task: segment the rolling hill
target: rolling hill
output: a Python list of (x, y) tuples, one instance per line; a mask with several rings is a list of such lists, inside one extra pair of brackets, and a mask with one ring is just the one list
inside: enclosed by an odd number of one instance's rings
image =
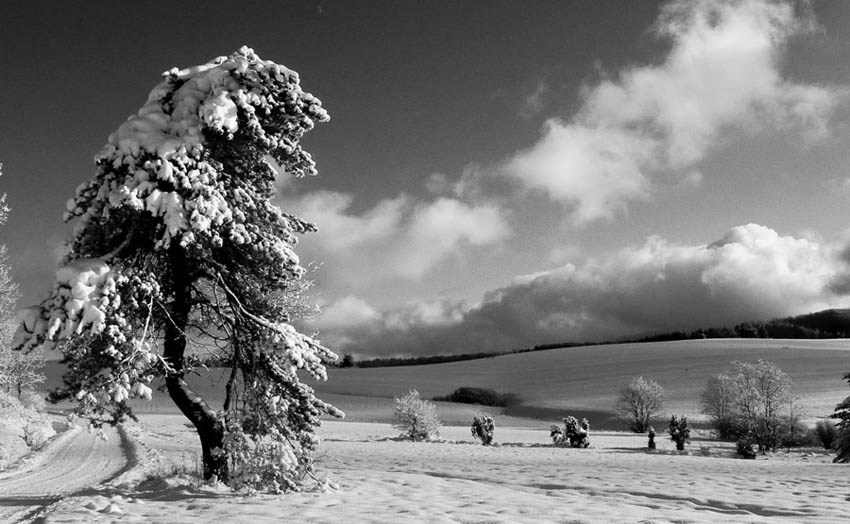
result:
[[(850, 391), (842, 376), (850, 370), (850, 340), (709, 339), (666, 342), (583, 346), (509, 355), (477, 360), (417, 366), (330, 369), (328, 382), (311, 383), (320, 396), (346, 411), (348, 420), (388, 422), (391, 418), (393, 398), (415, 387), (426, 398), (447, 394), (462, 386), (482, 387), (517, 395), (520, 402), (506, 408), (486, 408), (502, 417), (500, 425), (545, 425), (569, 414), (588, 417), (597, 429), (621, 427), (611, 420), (611, 409), (618, 390), (633, 377), (640, 375), (655, 380), (666, 389), (665, 416), (676, 412), (699, 420), (699, 396), (709, 377), (725, 371), (733, 360), (771, 360), (792, 377), (802, 415), (810, 421), (827, 416)], [(223, 371), (214, 369), (207, 376), (190, 378), (190, 382), (214, 405), (220, 405), (221, 391), (214, 383), (222, 380)], [(467, 424), (477, 407), (440, 402), (441, 417), (449, 424)], [(153, 402), (133, 401), (139, 412), (176, 412), (165, 393), (156, 393)], [(57, 369), (52, 369), (50, 383), (57, 384)]]

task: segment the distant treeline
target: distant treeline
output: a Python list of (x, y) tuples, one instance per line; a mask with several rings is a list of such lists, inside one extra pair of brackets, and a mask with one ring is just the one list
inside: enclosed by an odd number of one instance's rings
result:
[(346, 354), (337, 366), (342, 367), (357, 367), (364, 368), (421, 365), (445, 363), (488, 358), (493, 358), (499, 356), (568, 347), (590, 345), (590, 343), (565, 342), (552, 344), (538, 345), (533, 347), (497, 352), (486, 352), (408, 357), (398, 357), (376, 358), (367, 360), (355, 361), (350, 354)]
[(799, 316), (776, 319), (765, 322), (744, 322), (731, 328), (727, 327), (700, 329), (690, 332), (677, 331), (638, 338), (626, 342), (656, 342), (680, 340), (724, 338), (764, 338), (799, 339), (848, 338), (850, 334), (850, 309), (832, 309)]
[(804, 315), (775, 319), (765, 322), (758, 321), (741, 323), (732, 327), (703, 328), (688, 332), (678, 331), (652, 335), (633, 339), (602, 342), (563, 342), (537, 345), (532, 347), (498, 352), (486, 352), (408, 357), (392, 357), (355, 361), (351, 354), (347, 354), (338, 362), (337, 367), (358, 367), (363, 368), (420, 365), (446, 363), (495, 357), (505, 355), (572, 347), (602, 344), (675, 341), (680, 340), (727, 338), (769, 338), (792, 339), (850, 338), (850, 309), (832, 309)]

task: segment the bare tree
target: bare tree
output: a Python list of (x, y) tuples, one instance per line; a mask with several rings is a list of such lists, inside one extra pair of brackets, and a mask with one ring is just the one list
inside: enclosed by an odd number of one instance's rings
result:
[(664, 392), (662, 387), (654, 381), (640, 376), (632, 379), (630, 383), (620, 390), (617, 401), (614, 408), (621, 420), (628, 424), (631, 430), (637, 433), (645, 433), (650, 426), (651, 417), (663, 409), (664, 399)]
[(701, 412), (709, 416), (713, 426), (718, 430), (720, 438), (727, 439), (735, 436), (736, 430), (735, 395), (732, 378), (725, 374), (719, 374), (708, 379), (706, 386), (700, 397), (701, 403)]

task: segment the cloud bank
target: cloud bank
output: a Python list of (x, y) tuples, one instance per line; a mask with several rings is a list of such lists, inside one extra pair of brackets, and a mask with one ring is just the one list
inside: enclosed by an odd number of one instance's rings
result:
[(847, 305), (848, 250), (813, 239), (779, 235), (776, 231), (754, 223), (731, 228), (719, 241), (705, 245), (679, 245), (653, 235), (641, 246), (630, 247), (580, 265), (568, 264), (552, 270), (518, 277), (510, 284), (486, 294), (480, 304), (448, 301), (414, 303), (381, 312), (352, 295), (329, 306), (314, 322), (324, 340), (338, 351), (369, 355), (454, 353), (503, 350), (554, 342), (608, 340), (625, 335), (735, 324), (747, 320), (763, 320)]
[(569, 209), (573, 223), (580, 224), (612, 217), (627, 208), (630, 202), (650, 199), (664, 174), (680, 171), (683, 177), (692, 177), (693, 168), (719, 142), (720, 131), (731, 128), (750, 133), (762, 128), (795, 128), (810, 140), (828, 134), (828, 123), (839, 100), (848, 95), (841, 89), (796, 83), (783, 78), (780, 71), (782, 53), (791, 36), (811, 30), (814, 22), (796, 13), (793, 4), (763, 0), (736, 1), (684, 0), (666, 5), (655, 25), (656, 33), (672, 45), (660, 64), (629, 68), (584, 89), (582, 107), (571, 119), (551, 118), (544, 125), (541, 139), (530, 148), (516, 153), (504, 165), (505, 172), (529, 190), (541, 192)]

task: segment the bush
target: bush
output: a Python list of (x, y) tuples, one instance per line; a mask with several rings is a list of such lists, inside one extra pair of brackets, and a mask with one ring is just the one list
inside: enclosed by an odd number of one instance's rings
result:
[(558, 425), (552, 425), (550, 429), (550, 435), (556, 447), (565, 447), (567, 446), (581, 448), (586, 448), (590, 445), (589, 436), (589, 423), (587, 419), (582, 419), (581, 425), (575, 417), (569, 416), (563, 419), (565, 425), (563, 431)]
[(492, 416), (487, 413), (482, 412), (475, 415), (472, 423), (471, 430), (472, 436), (481, 441), (484, 446), (491, 445), (494, 437), (495, 422)]
[(798, 419), (790, 417), (785, 417), (782, 422), (781, 428), (778, 434), (778, 442), (780, 446), (787, 449), (804, 447), (813, 445), (808, 426)]
[(402, 396), (395, 399), (394, 420), (394, 426), (414, 441), (427, 439), (439, 435), (439, 427), (441, 423), (438, 418), (436, 405), (426, 400), (421, 399), (418, 391), (414, 389)]
[(685, 444), (690, 436), (691, 429), (685, 416), (678, 418), (674, 415), (672, 415), (669, 423), (668, 430), (672, 441), (676, 443), (676, 449), (682, 452), (685, 448)]
[(620, 390), (617, 401), (614, 408), (620, 419), (629, 426), (634, 433), (643, 433), (647, 431), (650, 425), (651, 417), (663, 408), (663, 388), (654, 381), (640, 377), (634, 377), (631, 382)]
[(817, 422), (814, 429), (815, 435), (819, 444), (823, 446), (824, 449), (829, 450), (834, 449), (837, 441), (838, 429), (834, 423), (831, 420), (825, 419)]
[(501, 394), (491, 389), (471, 387), (460, 387), (450, 394), (445, 396), (434, 397), (433, 400), (460, 403), (473, 404), (496, 407), (505, 407), (515, 400), (514, 394)]
[(753, 443), (751, 439), (747, 437), (738, 439), (736, 443), (737, 454), (742, 456), (745, 459), (756, 459), (756, 452), (753, 447)]

